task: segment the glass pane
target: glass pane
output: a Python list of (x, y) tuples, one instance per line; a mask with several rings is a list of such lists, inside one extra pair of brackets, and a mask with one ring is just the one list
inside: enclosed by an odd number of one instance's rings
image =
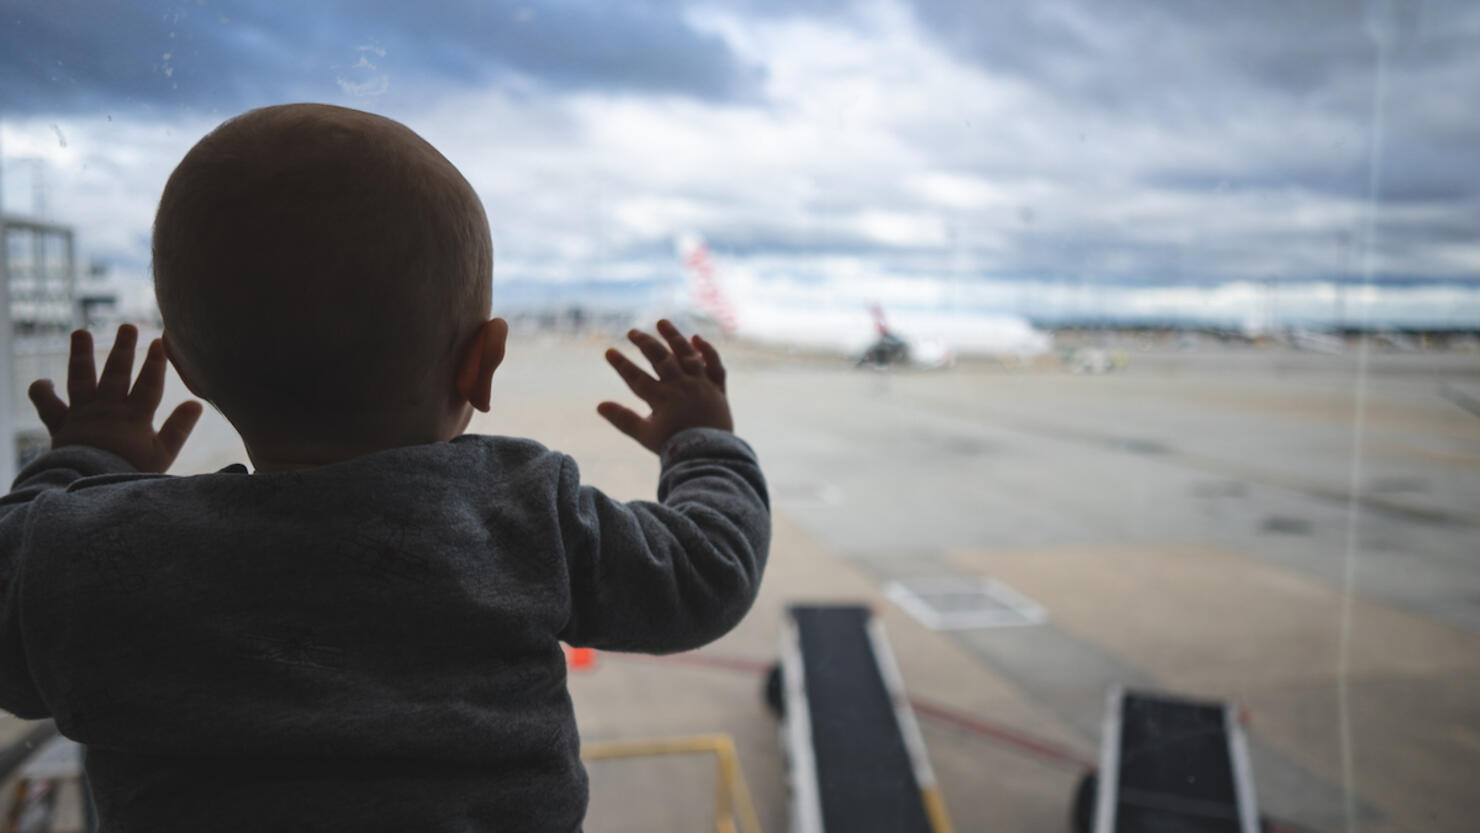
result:
[[(8, 328), (0, 327), (0, 470), (47, 464), (52, 433), (27, 391), (41, 377), (66, 401), (70, 330), (91, 332), (100, 369), (120, 322), (140, 328), (135, 368), (164, 331), (210, 403), (163, 481), (124, 477), (0, 507), (0, 702), (0, 760), (24, 761), (50, 713), (68, 737), (103, 753), (89, 764), (99, 794), (126, 794), (144, 756), (172, 756), (160, 819), (234, 806), (226, 785), (251, 785), (257, 808), (324, 806), (350, 821), (409, 783), (438, 796), (412, 817), (536, 814), (513, 772), (557, 772), (567, 818), (580, 819), (588, 791), (563, 739), (577, 731), (590, 759), (590, 830), (690, 830), (752, 802), (761, 828), (778, 831), (878, 772), (872, 762), (912, 760), (920, 804), (859, 812), (891, 829), (948, 816), (958, 830), (1116, 829), (1149, 831), (1170, 818), (1267, 819), (1271, 830), (1470, 830), (1480, 769), (1480, 336), (1480, 7), (1460, 2), (1274, 3), (904, 0), (657, 2), (19, 2), (0, 14), (0, 237)], [(596, 413), (603, 400), (650, 412), (603, 358), (610, 346), (643, 363), (627, 332), (665, 317), (719, 351), (734, 431), (757, 455), (771, 506), (769, 558), (756, 599), (701, 542), (735, 546), (739, 532), (681, 533), (678, 568), (630, 586), (590, 565), (541, 574), (594, 541), (623, 541), (621, 529), (685, 529), (686, 520), (572, 523), (582, 504), (549, 478), (475, 510), (456, 507), (514, 475), (491, 468), (464, 489), (332, 479), (378, 453), (432, 454), (471, 397), (447, 357), (403, 371), (429, 344), (472, 344), (468, 303), (416, 317), (443, 271), (394, 267), (393, 241), (448, 227), (402, 174), (420, 159), (392, 142), (389, 168), (370, 166), (373, 130), (277, 180), (209, 174), (176, 220), (154, 226), (166, 182), (197, 142), (240, 113), (291, 102), (320, 102), (397, 120), (437, 148), (482, 202), (493, 245), (490, 312), (510, 327), (490, 397), (453, 448), (510, 448), (521, 437), (572, 456), (583, 482), (622, 502), (671, 498), (671, 466)], [(1145, 696), (1243, 717), (1197, 738), (1198, 766), (1179, 764), (1175, 721), (1135, 713), (1133, 773), (1155, 772), (1159, 791), (1099, 802), (1092, 774), (1120, 764), (1123, 699)], [(179, 226), (202, 264), (199, 297), (160, 313), (155, 235)], [(215, 495), (232, 497), (212, 511), (146, 512), (99, 530), (84, 523), (108, 496)], [(831, 658), (792, 606), (865, 605), (875, 625)], [(619, 608), (617, 629), (651, 623), (672, 642), (580, 639), (581, 588)], [(735, 625), (698, 596), (639, 603), (687, 575), (750, 612)], [(536, 688), (563, 709), (564, 684), (574, 705), (535, 739), (515, 731)], [(492, 531), (526, 516), (539, 491), (564, 514), (514, 544)], [(804, 668), (824, 668), (836, 693), (904, 686), (898, 699), (808, 698)], [(75, 787), (27, 798), (32, 812), (86, 824)], [(487, 572), (446, 579), (472, 546), (434, 543), (471, 529), (491, 554)], [(463, 249), (408, 243), (405, 263), (471, 262)], [(857, 726), (841, 767), (809, 727)], [(171, 369), (154, 425), (195, 396)], [(658, 446), (702, 411), (634, 430)], [(472, 598), (498, 624), (475, 632), (452, 612)], [(339, 787), (311, 795), (302, 761), (314, 756)], [(331, 482), (276, 505), (259, 485)], [(729, 735), (748, 798), (735, 794), (722, 745), (707, 734)], [(517, 653), (499, 641), (539, 621), (537, 646)], [(296, 371), (262, 381), (254, 363), (285, 354)], [(1171, 791), (1178, 773), (1218, 772), (1219, 784)], [(224, 579), (227, 550), (262, 568)], [(23, 561), (44, 550), (74, 585)], [(262, 166), (273, 135), (237, 149)], [(259, 205), (216, 198), (230, 187), (263, 196)], [(722, 499), (684, 510), (700, 529)], [(560, 636), (598, 649), (561, 659)], [(347, 244), (337, 228), (379, 228)]]

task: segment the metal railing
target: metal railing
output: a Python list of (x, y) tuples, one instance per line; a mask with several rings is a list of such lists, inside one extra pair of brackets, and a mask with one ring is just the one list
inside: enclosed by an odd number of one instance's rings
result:
[(761, 833), (761, 829), (748, 788), (741, 771), (732, 738), (729, 734), (715, 733), (662, 739), (599, 742), (584, 745), (581, 754), (582, 760), (591, 761), (704, 753), (715, 755), (717, 764), (715, 823), (715, 833)]

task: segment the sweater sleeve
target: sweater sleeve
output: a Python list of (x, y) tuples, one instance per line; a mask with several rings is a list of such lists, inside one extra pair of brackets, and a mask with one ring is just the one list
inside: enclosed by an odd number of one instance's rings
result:
[(31, 534), (30, 522), (36, 502), (47, 493), (64, 489), (82, 478), (112, 473), (133, 473), (135, 469), (122, 458), (110, 452), (86, 446), (68, 446), (46, 453), (24, 468), (17, 477), (9, 494), (0, 499), (0, 707), (24, 718), (33, 719), (49, 716), (32, 680), (20, 628), (19, 602), (27, 538)]
[(624, 651), (663, 653), (692, 649), (717, 639), (740, 622), (756, 597), (768, 552), (771, 524), (767, 487), (752, 449), (731, 433), (715, 429), (690, 429), (676, 434), (663, 449), (657, 501), (617, 502), (593, 487), (581, 486), (575, 462), (567, 458), (562, 469), (559, 496), (563, 544), (568, 571), (572, 611), (560, 638), (572, 645)]

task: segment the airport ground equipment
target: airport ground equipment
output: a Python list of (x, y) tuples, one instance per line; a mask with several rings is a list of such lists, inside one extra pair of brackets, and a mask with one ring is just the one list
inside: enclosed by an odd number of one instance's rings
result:
[(1107, 697), (1099, 771), (1085, 776), (1076, 795), (1072, 814), (1075, 833), (1258, 833), (1261, 828), (1245, 735), (1235, 707), (1226, 702), (1198, 700), (1162, 693), (1128, 691), (1116, 687)]
[(788, 608), (781, 629), (781, 658), (767, 682), (766, 699), (781, 720), (781, 743), (787, 754), (791, 792), (791, 833), (952, 833), (952, 827), (932, 771), (921, 734), (881, 622), (861, 605), (796, 605)]
[(663, 739), (598, 742), (583, 744), (581, 754), (583, 761), (591, 761), (701, 753), (712, 754), (716, 757), (717, 773), (715, 812), (715, 833), (762, 833), (746, 782), (741, 771), (732, 738), (728, 734), (717, 733)]
[(67, 830), (91, 833), (98, 828), (84, 776), (81, 745), (54, 733), (24, 762), (10, 788), (11, 796), (2, 828), (3, 833), (62, 833)]

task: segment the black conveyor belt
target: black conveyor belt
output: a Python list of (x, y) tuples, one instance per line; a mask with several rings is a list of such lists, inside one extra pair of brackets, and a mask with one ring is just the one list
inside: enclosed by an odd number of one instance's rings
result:
[(798, 625), (804, 675), (825, 830), (855, 833), (931, 833), (919, 786), (866, 631), (870, 611), (862, 606), (794, 606), (790, 610)]
[(1239, 833), (1241, 828), (1234, 765), (1231, 757), (1225, 707), (1220, 703), (1189, 700), (1169, 695), (1127, 692), (1122, 700), (1119, 769), (1115, 833)]

